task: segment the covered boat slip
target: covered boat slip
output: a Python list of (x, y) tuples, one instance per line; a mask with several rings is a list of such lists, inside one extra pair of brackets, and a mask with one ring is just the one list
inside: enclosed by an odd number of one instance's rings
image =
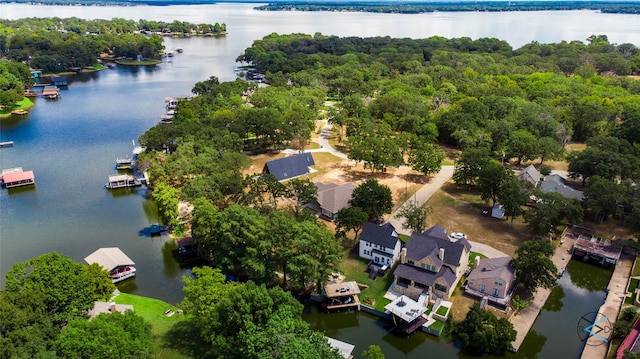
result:
[(114, 283), (124, 280), (131, 277), (135, 276), (136, 269), (133, 266), (135, 263), (117, 247), (111, 247), (107, 248), (100, 248), (83, 259), (89, 264), (97, 263), (98, 264), (105, 269), (110, 272), (109, 276)]
[(108, 177), (108, 181), (105, 185), (105, 188), (112, 189), (141, 186), (142, 182), (131, 175), (125, 175), (113, 175)]
[(326, 309), (328, 310), (353, 307), (360, 308), (360, 302), (358, 296), (361, 293), (356, 281), (352, 281), (350, 282), (334, 283), (325, 285)]
[(397, 325), (396, 329), (407, 335), (422, 327), (428, 320), (423, 314), (429, 309), (425, 306), (426, 296), (424, 294), (420, 296), (418, 302), (404, 295), (400, 296), (390, 303), (385, 306), (385, 310), (390, 313), (395, 317), (400, 318), (401, 322)]
[(2, 183), (7, 189), (17, 187), (29, 185), (35, 185), (35, 183), (33, 171), (23, 171), (22, 168), (16, 167), (18, 168), (4, 169), (0, 175), (0, 179)]

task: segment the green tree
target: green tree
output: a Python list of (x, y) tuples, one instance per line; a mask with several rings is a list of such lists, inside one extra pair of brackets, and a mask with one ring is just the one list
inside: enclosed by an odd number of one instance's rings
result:
[(482, 148), (470, 148), (464, 150), (459, 158), (456, 162), (456, 166), (453, 179), (457, 186), (463, 185), (470, 186), (476, 184), (482, 168), (484, 168), (490, 160), (487, 149)]
[(585, 210), (597, 216), (599, 224), (601, 223), (607, 218), (618, 211), (618, 206), (624, 199), (621, 186), (613, 181), (602, 178), (598, 175), (591, 177), (588, 183), (583, 194), (583, 205)]
[(6, 290), (10, 292), (35, 291), (42, 293), (44, 297), (44, 308), (55, 325), (62, 326), (74, 318), (84, 317), (86, 311), (92, 308), (94, 300), (94, 285), (92, 276), (85, 270), (83, 265), (62, 254), (52, 252), (13, 265), (12, 269), (6, 274)]
[(112, 281), (109, 277), (109, 272), (97, 263), (93, 263), (83, 267), (89, 276), (91, 276), (93, 284), (93, 291), (94, 295), (93, 297), (95, 301), (105, 301), (109, 299), (113, 294), (116, 288)]
[(444, 157), (442, 152), (439, 147), (433, 144), (422, 144), (411, 150), (409, 156), (409, 163), (413, 169), (426, 175), (437, 173), (440, 171)]
[(384, 214), (391, 213), (393, 206), (393, 202), (391, 190), (387, 186), (380, 184), (376, 179), (368, 179), (353, 190), (351, 199), (349, 202), (351, 206), (360, 208), (369, 215), (369, 219), (378, 219)]
[(369, 345), (368, 349), (366, 349), (362, 352), (362, 356), (366, 358), (367, 359), (385, 359), (385, 357), (381, 349), (378, 345)]
[(57, 336), (61, 328), (53, 323), (52, 319), (47, 310), (46, 297), (42, 291), (30, 289), (26, 289), (15, 292), (0, 291), (0, 338), (0, 358), (24, 358), (53, 357), (53, 351), (50, 344)]
[(419, 206), (416, 204), (411, 202), (407, 202), (399, 209), (396, 218), (404, 218), (403, 227), (405, 229), (409, 229), (415, 232), (422, 232), (426, 229), (427, 225), (427, 219), (428, 215), (432, 213), (432, 208), (425, 206)]
[(291, 199), (295, 201), (295, 211), (296, 217), (305, 204), (315, 202), (317, 199), (317, 186), (312, 182), (308, 179), (299, 179), (295, 178), (286, 182), (286, 197)]
[(501, 193), (502, 192), (507, 193), (505, 189), (509, 182), (510, 178), (514, 177), (513, 172), (508, 168), (503, 166), (498, 162), (494, 160), (491, 160), (479, 171), (477, 181), (477, 186), (481, 193), (481, 198), (486, 201), (492, 200), (492, 206), (495, 206)]
[(249, 322), (239, 333), (241, 344), (237, 355), (243, 358), (280, 358), (284, 359), (311, 358), (318, 358), (341, 359), (342, 355), (337, 350), (332, 348), (324, 335), (309, 329), (309, 324), (291, 312), (288, 308), (278, 309), (267, 321), (264, 325), (259, 325)]
[(534, 293), (539, 287), (548, 288), (552, 288), (556, 283), (558, 276), (558, 269), (550, 258), (554, 250), (550, 243), (544, 240), (530, 240), (524, 242), (516, 251), (516, 257), (510, 261), (510, 266), (516, 270), (518, 277), (518, 281), (525, 291), (529, 293)]
[(151, 325), (131, 310), (127, 310), (124, 314), (118, 312), (101, 314), (89, 321), (83, 318), (72, 320), (62, 331), (55, 343), (57, 351), (62, 357), (73, 358), (99, 359), (134, 358), (149, 357), (151, 353), (152, 336), (151, 331)]
[(560, 232), (558, 228), (565, 220), (571, 223), (580, 223), (583, 219), (583, 211), (579, 202), (575, 200), (565, 198), (558, 193), (552, 192), (544, 193), (538, 195), (539, 201), (530, 209), (524, 213), (524, 219), (533, 236), (540, 238), (553, 234), (557, 234)]
[(564, 154), (564, 149), (560, 143), (554, 139), (550, 137), (546, 136), (538, 139), (537, 144), (537, 153), (540, 157), (540, 164), (544, 164), (543, 163), (545, 159), (554, 160), (558, 160), (562, 158)]
[(503, 209), (506, 216), (511, 218), (510, 226), (512, 226), (514, 218), (523, 214), (524, 212), (521, 206), (525, 205), (528, 199), (528, 194), (523, 185), (525, 182), (521, 181), (511, 172), (508, 177), (501, 185), (497, 194), (497, 199)]
[(153, 199), (156, 201), (160, 216), (165, 224), (172, 226), (177, 225), (178, 221), (179, 211), (178, 207), (179, 201), (178, 194), (178, 190), (164, 183), (158, 183), (158, 184), (152, 194)]
[(529, 160), (534, 158), (538, 154), (539, 148), (537, 145), (538, 141), (535, 136), (528, 131), (523, 129), (511, 133), (507, 141), (506, 145), (510, 157), (517, 157), (519, 166), (523, 160)]
[(480, 308), (479, 303), (474, 303), (467, 315), (464, 321), (460, 322), (456, 327), (456, 334), (461, 343), (462, 349), (470, 353), (477, 354), (492, 354), (505, 352), (511, 348), (511, 342), (515, 340), (517, 332), (513, 329), (513, 325), (505, 318), (498, 319), (493, 313)]
[(362, 209), (358, 207), (347, 207), (338, 211), (335, 216), (334, 221), (336, 228), (336, 235), (346, 237), (346, 233), (352, 230), (355, 232), (354, 239), (358, 237), (358, 234), (363, 227), (368, 218), (368, 214)]

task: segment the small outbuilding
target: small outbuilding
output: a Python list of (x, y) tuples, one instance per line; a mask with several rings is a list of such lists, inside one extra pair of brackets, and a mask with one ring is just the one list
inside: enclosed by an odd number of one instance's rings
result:
[(355, 347), (355, 345), (351, 344), (341, 341), (328, 337), (326, 337), (331, 347), (338, 350), (343, 357), (343, 358), (348, 359), (352, 359), (353, 357), (352, 353)]
[(498, 204), (494, 205), (491, 212), (491, 216), (494, 218), (502, 219), (504, 216), (504, 210), (502, 205)]

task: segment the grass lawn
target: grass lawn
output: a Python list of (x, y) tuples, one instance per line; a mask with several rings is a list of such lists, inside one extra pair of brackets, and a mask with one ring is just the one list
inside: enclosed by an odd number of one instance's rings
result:
[(436, 320), (429, 328), (433, 329), (434, 330), (441, 331), (444, 327), (445, 323), (439, 320)]
[[(384, 306), (391, 302), (383, 297), (393, 281), (393, 268), (388, 270), (387, 274), (382, 277), (378, 277), (374, 280), (369, 279), (369, 273), (367, 272), (368, 260), (364, 259), (358, 257), (356, 251), (352, 250), (346, 250), (344, 254), (344, 258), (340, 266), (341, 273), (345, 275), (345, 281), (355, 281), (359, 284), (369, 286), (361, 290), (360, 301), (367, 305), (373, 306), (378, 310), (384, 311)], [(373, 300), (374, 304), (370, 304)]]
[(10, 115), (12, 110), (23, 109), (28, 109), (34, 106), (34, 104), (32, 100), (27, 97), (23, 97), (23, 99), (17, 102), (15, 106), (12, 108), (0, 108), (0, 117), (5, 117)]
[(175, 314), (170, 317), (164, 315), (165, 311), (170, 309), (175, 311), (176, 307), (157, 299), (145, 297), (124, 293), (120, 293), (115, 299), (115, 303), (133, 305), (135, 313), (143, 318), (151, 324), (154, 341), (154, 347), (153, 349), (155, 358), (192, 358), (193, 356), (183, 354), (180, 350), (176, 349), (176, 345), (170, 342), (171, 335), (167, 335), (174, 327), (183, 323), (187, 323), (188, 318), (181, 314)]
[(631, 276), (640, 276), (640, 258), (638, 257), (636, 257)]
[(440, 305), (436, 311), (436, 315), (437, 314), (441, 316), (446, 317), (447, 314), (449, 310), (449, 308), (441, 305), (441, 307)]

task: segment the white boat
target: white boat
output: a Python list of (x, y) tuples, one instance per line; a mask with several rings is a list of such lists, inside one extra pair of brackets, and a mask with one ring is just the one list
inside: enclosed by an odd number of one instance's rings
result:
[(113, 281), (111, 282), (116, 283), (127, 279), (132, 277), (136, 275), (136, 271), (135, 267), (131, 266), (120, 266), (110, 271), (109, 278)]

